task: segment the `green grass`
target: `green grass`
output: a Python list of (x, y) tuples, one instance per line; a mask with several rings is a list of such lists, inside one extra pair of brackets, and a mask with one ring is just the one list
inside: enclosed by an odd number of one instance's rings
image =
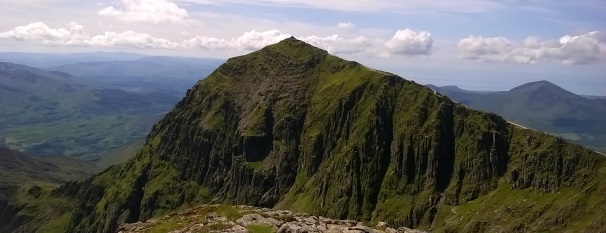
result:
[(243, 136), (249, 136), (247, 137), (255, 136), (259, 137), (260, 136), (265, 136), (267, 131), (272, 129), (266, 129), (266, 122), (268, 117), (267, 115), (268, 107), (266, 103), (259, 103), (255, 108), (249, 117), (249, 123), (248, 127), (244, 131)]
[(260, 225), (250, 225), (246, 227), (250, 233), (275, 233), (276, 231), (276, 229), (274, 227), (266, 225), (258, 224)]
[(255, 162), (247, 162), (249, 166), (255, 169), (256, 170), (257, 170), (261, 169), (263, 165), (263, 161), (257, 161)]
[(147, 230), (146, 233), (164, 233), (180, 229), (181, 225), (179, 222), (173, 221), (164, 221), (159, 224)]
[(99, 160), (94, 163), (101, 168), (106, 168), (112, 165), (123, 163), (134, 157), (141, 149), (145, 143), (145, 139), (140, 139), (128, 144), (124, 145), (103, 154)]
[(71, 220), (72, 214), (68, 212), (68, 213), (63, 214), (53, 219), (44, 227), (44, 231), (47, 232), (52, 233), (50, 232), (62, 233), (67, 231), (67, 227), (69, 224)]
[(217, 213), (218, 215), (226, 217), (227, 219), (231, 221), (235, 221), (245, 215), (237, 208), (232, 206), (222, 205), (217, 209)]
[(206, 233), (222, 231), (227, 229), (231, 228), (231, 226), (226, 224), (220, 223), (216, 223), (218, 224), (207, 224), (198, 229), (195, 230), (194, 233)]

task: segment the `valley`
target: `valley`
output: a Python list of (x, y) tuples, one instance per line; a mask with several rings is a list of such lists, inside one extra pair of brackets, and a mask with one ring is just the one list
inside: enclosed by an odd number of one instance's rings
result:
[[(40, 69), (7, 62), (0, 63), (0, 100), (4, 103), (0, 107), (0, 145), (27, 153), (40, 156), (63, 155), (93, 162), (99, 161), (105, 153), (117, 148), (128, 145), (144, 138), (154, 124), (177, 103), (185, 91), (211, 69), (217, 61), (210, 60), (162, 57), (148, 57), (142, 55), (133, 61), (100, 61), (95, 63), (86, 63), (64, 64), (58, 68)], [(66, 60), (74, 60), (84, 55), (64, 55)], [(41, 55), (19, 54), (23, 57), (33, 56), (32, 60)], [(102, 57), (95, 59), (95, 54), (90, 54), (90, 60), (102, 60)], [(114, 164), (106, 161), (103, 166)], [(63, 69), (70, 73), (56, 71)], [(157, 74), (151, 77), (150, 73)]]

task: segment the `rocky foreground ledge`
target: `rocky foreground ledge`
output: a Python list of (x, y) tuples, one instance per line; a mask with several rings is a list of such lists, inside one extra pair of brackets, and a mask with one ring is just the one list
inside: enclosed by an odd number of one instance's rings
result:
[(296, 213), (284, 210), (276, 210), (246, 206), (204, 205), (193, 208), (172, 213), (161, 218), (148, 220), (148, 221), (120, 225), (118, 232), (122, 233), (137, 232), (143, 232), (158, 233), (162, 232), (183, 233), (211, 232), (256, 233), (306, 233), (323, 232), (346, 233), (368, 232), (385, 233), (423, 233), (423, 231), (406, 228), (392, 228), (385, 223), (381, 222), (374, 227), (367, 226), (363, 223), (352, 220), (337, 220), (300, 213)]

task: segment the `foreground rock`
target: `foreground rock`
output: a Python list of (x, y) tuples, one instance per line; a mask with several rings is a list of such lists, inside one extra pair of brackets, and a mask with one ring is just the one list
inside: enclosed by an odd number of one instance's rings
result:
[(415, 230), (403, 227), (395, 229), (383, 222), (379, 222), (376, 227), (370, 227), (361, 222), (353, 220), (337, 220), (300, 213), (282, 210), (275, 210), (245, 206), (202, 205), (197, 207), (170, 214), (158, 219), (153, 219), (148, 221), (121, 225), (119, 228), (119, 233), (140, 232), (173, 232), (177, 233), (198, 232), (235, 232), (269, 233), (273, 232), (286, 233), (339, 232), (346, 233), (379, 232), (394, 233), (421, 233), (425, 231)]

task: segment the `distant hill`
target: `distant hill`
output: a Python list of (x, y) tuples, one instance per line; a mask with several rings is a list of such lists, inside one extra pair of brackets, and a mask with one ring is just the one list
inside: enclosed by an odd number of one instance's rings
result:
[(524, 84), (508, 91), (487, 93), (479, 93), (463, 90), (458, 90), (448, 87), (429, 87), (456, 101), (470, 107), (503, 115), (506, 119), (532, 128), (565, 138), (571, 141), (594, 148), (602, 152), (606, 152), (606, 105), (606, 99), (588, 98), (574, 94), (548, 81), (540, 81)]
[[(30, 211), (24, 207), (23, 203), (28, 203), (29, 207), (50, 206), (66, 205), (66, 203), (58, 203), (43, 196), (49, 195), (51, 190), (69, 181), (83, 180), (100, 171), (95, 165), (63, 156), (39, 157), (29, 155), (2, 147), (0, 147), (0, 232), (14, 232), (12, 226), (24, 221), (28, 221), (29, 217), (19, 217), (15, 215), (20, 211)], [(45, 215), (56, 217), (56, 212), (49, 211)], [(45, 232), (52, 231), (51, 228), (45, 229)]]
[(581, 95), (582, 97), (590, 99), (601, 99), (606, 100), (606, 96), (601, 96), (585, 95)]
[(0, 63), (0, 133), (0, 145), (5, 145), (10, 148), (37, 155), (64, 155), (86, 159), (92, 161), (97, 159), (101, 154), (144, 137), (156, 121), (178, 101), (178, 97), (163, 92), (151, 91), (134, 92), (117, 89), (99, 89), (78, 83), (83, 79), (61, 72), (44, 70), (11, 63)]
[(63, 54), (41, 53), (8, 52), (0, 52), (0, 62), (7, 62), (16, 63), (39, 68), (43, 68), (67, 64), (71, 64), (81, 62), (91, 62), (114, 61), (121, 61), (136, 60), (147, 56), (146, 55), (122, 52), (102, 52), (80, 53), (67, 53)]
[(88, 177), (100, 171), (95, 165), (63, 156), (41, 157), (32, 156), (13, 150), (2, 147), (0, 147), (0, 178), (0, 189), (8, 187), (18, 187), (29, 182), (59, 184), (71, 180), (76, 180)]
[(57, 66), (48, 68), (48, 69), (68, 73), (110, 88), (119, 88), (129, 90), (150, 90), (165, 89), (178, 91), (178, 96), (181, 97), (187, 89), (209, 74), (217, 67), (221, 64), (222, 60), (174, 57), (144, 57), (140, 59), (129, 61), (82, 62)]

